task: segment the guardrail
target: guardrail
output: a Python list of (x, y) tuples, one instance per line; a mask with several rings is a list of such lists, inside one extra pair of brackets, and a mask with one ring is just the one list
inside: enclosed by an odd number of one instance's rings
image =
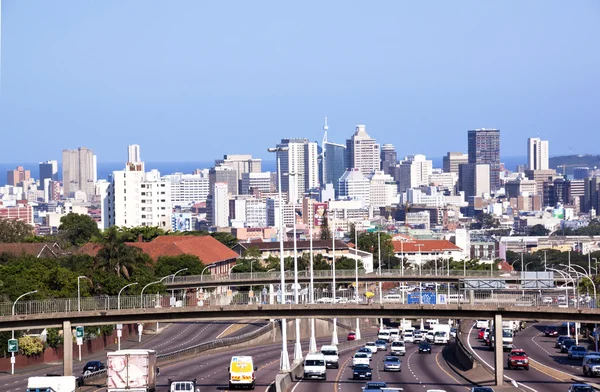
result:
[[(337, 292), (335, 299), (331, 297), (331, 292), (316, 290), (314, 296), (315, 304), (338, 303), (399, 303), (419, 305), (436, 304), (440, 305), (461, 303), (473, 305), (516, 306), (579, 308), (596, 308), (597, 301), (590, 295), (566, 296), (564, 289), (528, 292), (521, 290), (460, 291), (455, 289), (433, 290), (420, 290), (416, 289), (409, 292), (383, 291), (381, 296), (377, 293), (361, 293), (357, 301), (353, 292), (349, 290)], [(148, 294), (143, 297), (135, 296), (106, 297), (73, 298), (24, 301), (19, 301), (15, 308), (15, 315), (43, 314), (58, 313), (76, 314), (80, 311), (117, 311), (121, 309), (146, 309), (171, 307), (171, 295)], [(176, 307), (187, 307), (250, 305), (276, 303), (281, 302), (277, 293), (270, 294), (262, 291), (254, 292), (243, 292), (217, 293), (203, 294), (202, 299), (190, 302), (188, 298), (184, 298), (176, 304)], [(0, 316), (11, 316), (13, 303), (0, 303)], [(310, 306), (308, 291), (304, 289), (299, 292), (299, 302)], [(286, 303), (293, 304), (294, 298), (293, 292), (286, 292)]]
[[(254, 331), (238, 336), (224, 338), (202, 343), (179, 350), (167, 353), (157, 355), (157, 360), (163, 361), (181, 358), (219, 348), (231, 346), (247, 342), (273, 330), (276, 321), (270, 322), (264, 326)], [(106, 369), (105, 369), (80, 377), (84, 384), (86, 381), (90, 382), (98, 378), (106, 375)]]
[[(461, 278), (467, 279), (478, 278), (491, 278), (495, 279), (510, 278), (517, 278), (521, 277), (521, 271), (473, 270), (445, 270), (441, 268), (435, 269), (407, 269), (403, 275), (400, 270), (382, 270), (380, 275), (378, 272), (366, 273), (366, 270), (358, 270), (358, 277), (371, 277), (376, 278), (377, 276), (396, 277), (406, 280), (412, 278), (420, 278), (427, 276)], [(235, 273), (227, 274), (214, 274), (179, 276), (167, 280), (164, 284), (168, 286), (172, 284), (217, 283), (256, 280), (278, 280), (281, 276), (280, 272), (270, 272)], [(351, 278), (357, 277), (356, 270), (335, 270), (336, 279)], [(333, 278), (332, 271), (328, 270), (313, 270), (313, 278)], [(298, 271), (298, 278), (305, 279), (310, 279), (310, 271)], [(286, 271), (284, 275), (285, 280), (294, 279), (294, 271)]]

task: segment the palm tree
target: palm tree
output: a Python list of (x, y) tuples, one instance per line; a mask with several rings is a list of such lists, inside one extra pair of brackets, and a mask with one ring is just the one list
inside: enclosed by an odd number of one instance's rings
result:
[(122, 276), (129, 278), (135, 266), (139, 264), (140, 260), (139, 256), (141, 252), (140, 249), (131, 246), (125, 245), (118, 230), (114, 227), (110, 227), (105, 233), (101, 241), (102, 247), (98, 252), (95, 259), (96, 263), (96, 268), (104, 271), (108, 273), (115, 273), (118, 278)]

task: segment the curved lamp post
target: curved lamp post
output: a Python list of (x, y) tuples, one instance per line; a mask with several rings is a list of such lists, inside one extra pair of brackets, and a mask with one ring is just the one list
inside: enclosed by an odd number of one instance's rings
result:
[[(21, 295), (14, 302), (12, 308), (12, 315), (14, 318), (15, 312), (15, 307), (17, 303), (17, 301), (24, 297), (25, 296), (39, 292), (36, 290), (34, 290)], [(14, 374), (15, 364), (15, 354), (13, 351), (11, 354), (11, 374)], [(13, 340), (15, 339), (14, 330), (12, 330), (12, 335), (11, 339)]]

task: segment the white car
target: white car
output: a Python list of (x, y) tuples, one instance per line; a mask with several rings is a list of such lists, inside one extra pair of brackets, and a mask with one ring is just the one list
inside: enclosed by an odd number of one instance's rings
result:
[(425, 336), (426, 340), (431, 343), (434, 341), (434, 337), (435, 335), (433, 331), (431, 330), (427, 332)]
[(415, 343), (414, 342), (414, 336), (412, 332), (407, 331), (406, 333), (405, 331), (403, 338), (405, 342)]
[(332, 298), (328, 297), (321, 297), (314, 302), (319, 303), (333, 303), (333, 302)]
[(553, 301), (552, 297), (543, 297), (542, 300), (542, 304), (552, 304), (553, 302)]
[(358, 352), (354, 355), (352, 362), (352, 366), (354, 366), (358, 364), (364, 364), (369, 365), (370, 363), (370, 359), (366, 353)]
[(415, 330), (413, 333), (413, 342), (416, 343), (420, 343), (424, 338), (424, 334), (419, 330)]
[(377, 346), (375, 342), (367, 342), (364, 347), (365, 347), (371, 350), (373, 354), (374, 353), (377, 353), (378, 349), (377, 350)]
[(406, 353), (406, 349), (405, 345), (403, 341), (395, 341), (391, 343), (390, 350), (393, 355), (400, 355), (404, 356)]

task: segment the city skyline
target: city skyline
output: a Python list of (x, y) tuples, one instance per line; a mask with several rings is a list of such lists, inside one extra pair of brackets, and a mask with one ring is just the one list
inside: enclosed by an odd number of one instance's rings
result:
[(3, 162), (30, 162), (57, 158), (52, 152), (71, 146), (88, 146), (105, 162), (119, 161), (120, 154), (113, 146), (115, 141), (144, 144), (146, 161), (168, 160), (168, 154), (190, 161), (231, 153), (230, 139), (244, 144), (244, 152), (267, 160), (265, 147), (283, 138), (322, 139), (322, 117), (329, 116), (329, 140), (342, 145), (357, 124), (366, 124), (369, 134), (381, 144), (395, 144), (399, 156), (415, 154), (442, 156), (448, 151), (466, 151), (463, 131), (485, 127), (501, 129), (505, 156), (521, 155), (527, 137), (539, 136), (553, 145), (553, 155), (588, 152), (586, 146), (600, 143), (600, 133), (594, 131), (600, 121), (594, 102), (600, 101), (599, 77), (600, 59), (593, 38), (600, 35), (596, 18), (599, 3), (585, 0), (567, 8), (559, 1), (535, 1), (508, 5), (500, 2), (441, 3), (434, 8), (418, 3), (383, 2), (376, 6), (337, 2), (321, 4), (317, 14), (312, 6), (295, 10), (293, 5), (237, 5), (223, 21), (224, 5), (183, 1), (166, 9), (157, 1), (132, 1), (125, 4), (73, 2), (64, 6), (42, 2), (4, 1), (2, 28), (2, 82), (0, 100), (0, 125), (8, 147), (26, 135), (33, 141), (20, 148), (0, 147)]

